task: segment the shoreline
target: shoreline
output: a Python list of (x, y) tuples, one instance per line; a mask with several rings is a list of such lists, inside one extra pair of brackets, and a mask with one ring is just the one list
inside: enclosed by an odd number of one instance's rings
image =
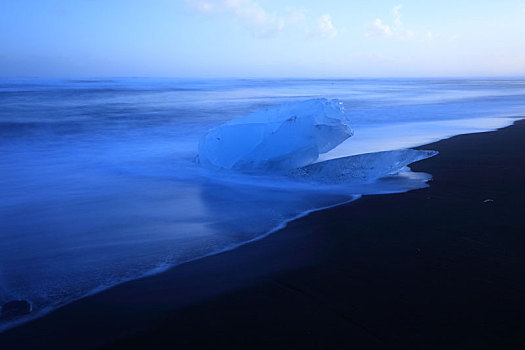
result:
[[(176, 264), (162, 264), (135, 277), (122, 280), (109, 285), (103, 285), (91, 290), (79, 297), (75, 298), (71, 298), (67, 301), (39, 309), (20, 319), (16, 319), (12, 322), (5, 324), (0, 327), (0, 334), (14, 328), (37, 319), (77, 301), (129, 282), (163, 273), (178, 266), (189, 263), (212, 256), (225, 253), (264, 238), (285, 228), (291, 222), (297, 220), (314, 212), (320, 211), (343, 205), (356, 200), (367, 194), (360, 194), (351, 199), (330, 205), (307, 210), (283, 221), (273, 228), (257, 237), (238, 243), (234, 244), (223, 249)], [(420, 149), (425, 148), (427, 144), (432, 144), (452, 137), (476, 133), (493, 132), (511, 126), (517, 121), (525, 119), (525, 117), (502, 115), (489, 118), (475, 118), (452, 120), (445, 120), (425, 122), (412, 122), (393, 125), (379, 126), (379, 129), (392, 128), (396, 129), (425, 125), (429, 124), (439, 128), (445, 126), (445, 131), (441, 130), (441, 134), (427, 143), (423, 144), (412, 141), (404, 145), (407, 148)], [(461, 125), (464, 129), (462, 133), (458, 134), (451, 134), (452, 131), (446, 128), (452, 125)], [(361, 150), (367, 153), (395, 150), (395, 147), (389, 147), (377, 149), (373, 148), (366, 150), (361, 147)], [(483, 126), (473, 127), (473, 121), (479, 121)], [(333, 156), (326, 159), (325, 154), (322, 155), (323, 161), (333, 159)], [(392, 194), (390, 192), (385, 192), (378, 195)], [(361, 145), (367, 139), (358, 141)], [(356, 154), (346, 152), (345, 154), (355, 155)], [(339, 155), (343, 157), (347, 155)]]
[[(294, 291), (307, 296), (313, 294), (298, 286), (292, 277), (281, 277), (293, 271), (305, 271), (323, 267), (331, 257), (326, 247), (320, 248), (317, 243), (324, 242), (319, 230), (329, 230), (339, 239), (344, 240), (340, 231), (346, 224), (343, 219), (348, 214), (356, 218), (356, 211), (366, 215), (365, 207), (371, 210), (387, 211), (391, 208), (384, 204), (399, 200), (428, 201), (425, 196), (446, 188), (441, 178), (436, 178), (436, 171), (451, 180), (451, 175), (476, 169), (461, 169), (443, 164), (441, 148), (450, 149), (459, 148), (453, 143), (473, 143), (469, 147), (475, 151), (476, 143), (491, 156), (496, 156), (487, 144), (492, 135), (509, 134), (509, 130), (518, 130), (524, 135), (525, 125), (524, 121), (516, 121), (514, 125), (497, 131), (456, 136), (417, 148), (436, 148), (440, 153), (436, 160), (428, 159), (411, 165), (412, 171), (423, 171), (432, 174), (434, 179), (429, 188), (404, 193), (362, 197), (359, 201), (337, 206), (328, 210), (318, 211), (291, 222), (277, 235), (265, 235), (266, 239), (244, 244), (238, 248), (179, 265), (160, 274), (123, 283), (102, 292), (74, 302), (40, 318), (0, 334), (0, 344), (14, 345), (37, 346), (43, 342), (51, 344), (56, 348), (81, 345), (88, 348), (105, 344), (131, 336), (156, 324), (150, 332), (165, 340), (166, 334), (161, 332), (163, 325), (175, 323), (162, 319), (182, 313), (193, 312), (202, 313), (207, 302), (217, 307), (225, 303), (223, 299), (235, 294), (252, 295), (260, 287), (289, 292)], [(360, 345), (369, 344), (380, 347), (392, 343), (391, 336), (370, 336), (382, 332), (370, 331), (370, 326), (359, 326), (355, 325), (348, 330), (356, 337), (345, 337), (346, 340), (358, 340)], [(330, 306), (329, 310), (339, 316), (342, 320), (333, 321), (336, 328), (348, 324), (348, 304), (341, 308)], [(366, 232), (371, 232), (383, 237), (385, 241), (378, 240), (375, 244), (386, 246), (392, 239), (379, 229), (360, 226)], [(295, 251), (294, 244), (302, 247), (300, 256), (285, 256)], [(468, 202), (467, 198), (459, 197), (452, 200), (456, 206)], [(143, 341), (147, 333), (133, 337), (134, 342)], [(463, 179), (462, 185), (474, 194), (475, 190)], [(486, 174), (487, 181), (497, 178), (497, 174)], [(310, 310), (312, 305), (295, 309), (295, 311)], [(60, 329), (68, 334), (51, 336)], [(455, 154), (456, 158), (467, 157), (473, 154)], [(499, 199), (484, 206), (498, 206)], [(415, 248), (416, 256), (421, 255), (422, 248)], [(370, 249), (365, 237), (361, 244)], [(405, 218), (405, 225), (411, 226), (410, 218)], [(503, 163), (504, 167), (511, 168), (511, 164)], [(335, 278), (330, 283), (335, 283), (339, 280)], [(330, 312), (322, 309), (323, 315)], [(294, 330), (302, 330), (299, 325)], [(340, 225), (332, 224), (331, 219)], [(311, 339), (304, 335), (303, 340)], [(477, 139), (474, 143), (468, 139)], [(123, 346), (125, 342), (114, 346)], [(228, 320), (237, 319), (231, 316)], [(400, 234), (401, 230), (393, 231)], [(188, 346), (192, 343), (182, 343)]]

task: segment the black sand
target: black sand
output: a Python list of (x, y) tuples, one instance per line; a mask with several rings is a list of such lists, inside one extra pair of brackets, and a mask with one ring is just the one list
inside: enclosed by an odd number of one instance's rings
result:
[(292, 223), (285, 229), (267, 238), (232, 251), (177, 267), (163, 274), (128, 283), (74, 303), (33, 322), (0, 334), (0, 349), (62, 348), (73, 349), (90, 348), (105, 345), (111, 348), (202, 348), (251, 349), (255, 348), (384, 349), (525, 349), (525, 122), (518, 122), (513, 126), (496, 132), (458, 136), (421, 148), (440, 150), (440, 155), (413, 165), (413, 170), (431, 173), (435, 177), (429, 188), (402, 194), (365, 197), (347, 205), (315, 213)]

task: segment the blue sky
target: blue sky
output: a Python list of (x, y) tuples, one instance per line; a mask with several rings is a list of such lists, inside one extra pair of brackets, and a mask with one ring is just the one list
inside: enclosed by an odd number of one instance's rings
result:
[(406, 0), (354, 1), (333, 0), (315, 1), (230, 0), (1, 0), (0, 5), (0, 76), (84, 77), (117, 76), (216, 77), (381, 77), (404, 76), (525, 76), (525, 0), (489, 1), (485, 0), (425, 1)]

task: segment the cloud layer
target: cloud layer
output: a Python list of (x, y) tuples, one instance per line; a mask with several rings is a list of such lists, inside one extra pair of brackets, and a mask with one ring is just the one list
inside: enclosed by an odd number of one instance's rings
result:
[(266, 36), (282, 30), (285, 24), (285, 19), (278, 17), (275, 13), (270, 14), (258, 3), (252, 0), (185, 0), (189, 5), (198, 11), (207, 14), (214, 14), (225, 13), (231, 15), (241, 23), (245, 27), (258, 36)]
[[(266, 10), (257, 2), (253, 0), (186, 0), (186, 3), (191, 7), (204, 14), (225, 14), (231, 16), (256, 36), (261, 37), (267, 37), (276, 35), (288, 26), (297, 25), (306, 21), (307, 10), (298, 9), (290, 7), (286, 7), (283, 14), (270, 13)], [(318, 20), (314, 30), (305, 29), (304, 32), (312, 36), (330, 39), (336, 37), (338, 32), (333, 23), (329, 14), (323, 14)]]
[(414, 31), (405, 28), (402, 18), (401, 13), (402, 5), (397, 5), (393, 7), (391, 12), (393, 23), (391, 26), (383, 22), (380, 18), (376, 18), (368, 27), (365, 33), (365, 37), (381, 37), (386, 38), (409, 39), (415, 35)]
[(329, 14), (323, 14), (318, 20), (318, 29), (321, 36), (327, 38), (331, 39), (336, 37), (338, 33), (337, 29), (334, 26), (332, 22), (331, 17)]

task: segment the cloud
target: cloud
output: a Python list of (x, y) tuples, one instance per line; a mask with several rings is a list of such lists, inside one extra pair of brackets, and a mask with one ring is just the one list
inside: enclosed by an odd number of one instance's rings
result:
[(391, 12), (393, 20), (393, 24), (389, 25), (383, 22), (380, 18), (376, 18), (368, 27), (365, 33), (365, 37), (380, 37), (387, 38), (408, 39), (412, 38), (416, 33), (412, 30), (406, 29), (402, 20), (401, 11), (403, 5), (397, 5), (392, 8)]
[(284, 10), (288, 13), (287, 14), (285, 21), (288, 24), (295, 24), (304, 21), (306, 17), (307, 10), (303, 9), (297, 9), (292, 7), (288, 7)]
[(394, 24), (396, 27), (400, 27), (403, 26), (403, 21), (402, 23), (400, 11), (402, 7), (402, 5), (396, 5), (398, 6), (394, 6), (392, 10), (392, 14), (394, 18)]
[(200, 12), (209, 13), (213, 12), (215, 8), (213, 3), (206, 1), (197, 1), (187, 0), (187, 3), (191, 6), (192, 6)]
[(281, 32), (284, 28), (293, 26), (301, 28), (307, 36), (331, 39), (336, 37), (338, 33), (329, 14), (324, 14), (320, 16), (316, 23), (310, 23), (310, 28), (307, 27), (306, 20), (306, 16), (309, 11), (304, 9), (299, 9), (289, 6), (285, 7), (283, 12), (279, 14), (267, 12), (256, 0), (186, 0), (187, 4), (198, 12), (208, 15), (212, 15), (221, 14), (230, 16), (242, 24), (242, 26), (256, 36), (261, 37), (271, 37)]
[(338, 33), (337, 29), (334, 26), (332, 22), (331, 17), (329, 14), (323, 14), (318, 20), (317, 25), (318, 23), (318, 32), (320, 36), (325, 38), (332, 39), (336, 37)]
[(368, 28), (367, 32), (365, 34), (366, 37), (388, 37), (392, 36), (392, 32), (391, 27), (382, 23), (381, 19), (377, 18), (372, 23)]
[(285, 25), (285, 19), (273, 14), (268, 13), (259, 3), (253, 0), (185, 0), (189, 5), (198, 11), (205, 14), (227, 13), (235, 18), (240, 22), (248, 29), (258, 36), (269, 36), (282, 30)]
[(313, 30), (307, 28), (306, 33), (308, 37), (313, 38), (334, 39), (338, 35), (338, 31), (335, 27), (329, 14), (322, 14), (318, 19), (316, 25)]

